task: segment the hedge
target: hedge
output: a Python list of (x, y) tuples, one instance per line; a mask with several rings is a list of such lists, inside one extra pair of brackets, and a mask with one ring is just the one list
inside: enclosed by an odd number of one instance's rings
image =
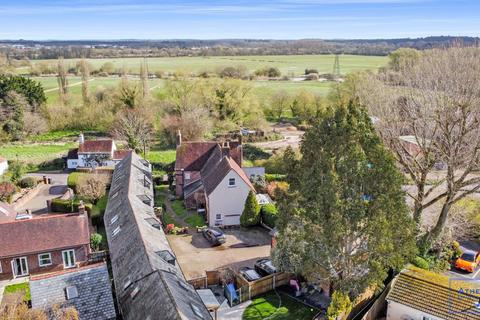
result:
[(68, 175), (67, 182), (68, 187), (75, 191), (76, 191), (76, 186), (80, 177), (85, 174), (78, 172), (73, 172)]
[(278, 211), (274, 204), (266, 204), (261, 207), (261, 215), (263, 223), (272, 228), (276, 227), (275, 226), (276, 221), (278, 218)]
[(280, 181), (286, 181), (286, 175), (282, 174), (270, 174), (266, 173), (265, 175), (265, 179), (267, 182)]
[(418, 256), (416, 256), (412, 262), (415, 266), (422, 269), (428, 270), (430, 269), (430, 265), (428, 261), (422, 257)]
[(22, 179), (21, 179), (19, 183), (20, 187), (23, 188), (31, 188), (35, 187), (38, 183), (38, 181), (36, 178), (32, 177), (26, 177)]
[[(51, 206), (51, 211), (53, 212), (70, 213), (78, 212), (78, 208), (80, 203), (80, 200), (76, 199), (72, 201), (73, 200), (66, 200), (60, 199), (56, 198), (58, 199), (52, 199)], [(89, 212), (93, 211), (92, 210), (92, 204), (86, 203), (85, 204), (86, 210)]]

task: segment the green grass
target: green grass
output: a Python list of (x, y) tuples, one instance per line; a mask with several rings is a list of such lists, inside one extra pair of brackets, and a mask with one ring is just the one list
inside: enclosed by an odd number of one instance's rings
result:
[(24, 302), (31, 300), (31, 297), (29, 283), (27, 282), (22, 283), (9, 285), (4, 288), (4, 294), (11, 294), (16, 293), (20, 291), (23, 291), (24, 294), (23, 299)]
[(8, 160), (12, 161), (17, 159), (20, 161), (27, 163), (38, 164), (46, 161), (50, 161), (54, 159), (59, 158), (67, 154), (68, 150), (78, 145), (75, 143), (58, 143), (56, 144), (11, 144), (0, 146), (0, 156), (4, 157)]
[(272, 291), (253, 299), (252, 304), (247, 307), (243, 314), (243, 320), (261, 320), (270, 317), (271, 320), (298, 320), (296, 319), (308, 320), (312, 319), (318, 311), (296, 301), (281, 293), (281, 307), (278, 308), (280, 301), (276, 293)]
[(147, 160), (151, 162), (152, 163), (156, 163), (169, 164), (175, 161), (176, 157), (176, 150), (152, 150), (154, 151), (149, 151), (146, 156)]
[(168, 192), (168, 185), (162, 185), (158, 186), (155, 186), (155, 194), (154, 203), (155, 207), (160, 207), (164, 204), (167, 192)]
[(205, 221), (202, 216), (199, 215), (194, 213), (186, 218), (185, 217), (185, 221), (189, 226), (194, 228), (197, 227), (206, 226)]
[[(278, 67), (284, 76), (289, 74), (298, 75), (302, 74), (306, 68), (315, 68), (321, 73), (330, 73), (332, 72), (335, 59), (335, 55), (280, 55), (276, 56), (228, 56), (206, 57), (163, 57), (147, 58), (149, 72), (163, 71), (164, 72), (182, 72), (188, 74), (192, 72), (197, 73), (204, 71), (214, 72), (219, 68), (226, 66), (236, 66), (241, 65), (246, 67), (249, 72), (256, 70), (263, 67)], [(341, 73), (346, 73), (358, 70), (377, 69), (386, 64), (388, 57), (351, 55), (341, 55), (339, 60)], [(129, 73), (133, 72), (138, 73), (141, 64), (145, 58), (140, 57), (136, 58), (118, 58), (96, 59), (87, 59), (96, 69), (106, 62), (111, 62), (119, 69), (124, 68)], [(65, 59), (65, 64), (69, 67), (73, 67), (78, 59)], [(33, 64), (43, 61), (56, 64), (57, 60), (34, 60)], [(55, 82), (51, 81), (50, 86), (56, 86)]]
[(181, 218), (185, 217), (187, 215), (187, 211), (185, 207), (184, 206), (183, 201), (179, 200), (175, 200), (171, 202), (171, 204), (172, 208), (176, 215)]
[(176, 224), (176, 221), (174, 219), (168, 212), (164, 211), (162, 216), (162, 220), (165, 226), (169, 224)]
[(77, 130), (62, 130), (58, 131), (53, 131), (38, 135), (30, 137), (29, 138), (30, 140), (38, 142), (45, 142), (58, 141), (67, 138), (77, 138), (79, 135), (81, 131)]

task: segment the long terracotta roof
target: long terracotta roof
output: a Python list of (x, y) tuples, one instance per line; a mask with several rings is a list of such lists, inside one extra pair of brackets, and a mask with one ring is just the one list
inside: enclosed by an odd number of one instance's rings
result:
[(442, 319), (456, 320), (473, 319), (480, 319), (480, 309), (476, 309), (476, 305), (479, 301), (479, 296), (467, 294), (460, 290), (480, 289), (480, 287), (476, 281), (455, 281), (455, 279), (446, 279), (442, 282), (443, 276), (427, 271), (417, 272), (413, 272), (409, 270), (405, 270), (397, 276), (389, 293), (386, 300), (398, 303)]
[(1, 237), (0, 254), (0, 258), (5, 257), (25, 255), (40, 252), (46, 252), (59, 249), (76, 247), (90, 243), (90, 235), (88, 222), (88, 218), (86, 214), (57, 214), (38, 217), (26, 220), (18, 220), (2, 223), (0, 223), (0, 233)]
[(79, 146), (78, 153), (108, 153), (112, 152), (113, 148), (113, 140), (108, 139), (110, 140), (88, 140), (83, 143), (82, 142)]
[[(177, 146), (176, 155), (175, 170), (196, 171), (200, 171), (205, 165), (215, 147), (219, 146), (219, 142), (213, 141), (208, 141), (206, 142), (182, 142), (182, 145)], [(242, 158), (242, 145), (236, 141), (229, 141), (230, 148), (229, 153), (232, 158), (241, 166)]]

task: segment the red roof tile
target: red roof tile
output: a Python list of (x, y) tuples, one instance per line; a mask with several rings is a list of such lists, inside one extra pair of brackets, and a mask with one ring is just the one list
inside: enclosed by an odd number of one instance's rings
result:
[(113, 159), (116, 160), (121, 160), (129, 155), (133, 151), (131, 150), (116, 150), (115, 152), (114, 150)]
[(1, 246), (0, 247), (0, 257), (6, 257), (30, 254), (40, 252), (45, 252), (67, 248), (71, 248), (89, 244), (90, 242), (90, 235), (87, 215), (68, 214), (53, 215), (43, 216), (27, 220), (17, 220), (10, 222), (0, 223)]
[[(202, 170), (210, 156), (215, 146), (219, 146), (219, 143), (215, 141), (210, 141), (206, 142), (184, 142), (179, 146), (177, 146), (176, 153), (176, 157), (175, 170), (196, 171)], [(230, 148), (230, 155), (241, 167), (242, 157), (242, 145), (236, 141), (229, 142)]]
[(78, 152), (81, 153), (108, 153), (112, 152), (113, 146), (113, 140), (89, 140), (79, 145), (79, 149)]

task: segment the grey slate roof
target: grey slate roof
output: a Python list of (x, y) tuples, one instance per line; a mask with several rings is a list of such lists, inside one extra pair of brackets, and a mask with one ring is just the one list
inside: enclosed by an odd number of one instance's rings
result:
[[(30, 286), (32, 307), (47, 310), (56, 305), (67, 306), (74, 306), (78, 311), (80, 320), (96, 320), (115, 319), (116, 315), (113, 300), (110, 281), (106, 264), (103, 263), (99, 265), (88, 266), (77, 270), (73, 270), (55, 275), (33, 277), (30, 281)], [(68, 300), (66, 298), (66, 287), (75, 286), (78, 293), (78, 297)]]
[(172, 264), (163, 259), (166, 251), (173, 253), (154, 213), (152, 203), (144, 203), (145, 199), (153, 199), (153, 187), (151, 183), (145, 183), (145, 177), (151, 178), (151, 169), (150, 165), (133, 152), (116, 165), (112, 180), (112, 184), (104, 219), (108, 242), (117, 299), (120, 310), (124, 319), (157, 319), (161, 320), (180, 319), (190, 320), (211, 319), (211, 316), (193, 287), (187, 283), (177, 263)]

